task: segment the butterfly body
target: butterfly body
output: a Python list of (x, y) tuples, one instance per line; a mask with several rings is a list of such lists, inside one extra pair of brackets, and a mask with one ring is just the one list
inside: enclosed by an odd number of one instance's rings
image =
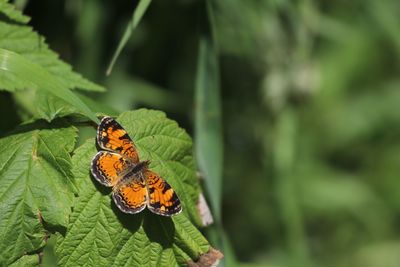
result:
[(122, 175), (121, 176), (120, 180), (118, 180), (116, 184), (113, 185), (113, 191), (117, 191), (120, 186), (124, 185), (129, 184), (138, 180), (143, 179), (144, 179), (142, 173), (144, 170), (148, 165), (148, 161), (143, 161), (145, 162), (140, 162), (137, 164), (132, 164), (129, 168), (127, 172)]
[(180, 201), (174, 190), (170, 186), (165, 179), (149, 169), (149, 161), (139, 161), (139, 157), (134, 144), (128, 134), (119, 123), (109, 117), (104, 117), (99, 125), (97, 135), (97, 143), (101, 149), (93, 158), (91, 167), (91, 171), (95, 179), (105, 186), (113, 188), (112, 197), (115, 203), (120, 210), (127, 213), (135, 214), (143, 210), (146, 206), (154, 213), (165, 216), (171, 216), (180, 213), (182, 209)]

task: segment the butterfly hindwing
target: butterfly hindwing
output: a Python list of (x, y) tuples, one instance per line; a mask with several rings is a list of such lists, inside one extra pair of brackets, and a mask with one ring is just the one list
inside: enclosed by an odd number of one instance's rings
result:
[(118, 208), (125, 213), (129, 213), (133, 214), (138, 213), (143, 210), (146, 206), (148, 196), (145, 182), (140, 177), (136, 177), (131, 174), (127, 174), (132, 176), (128, 178), (130, 181), (125, 184), (116, 187), (113, 191), (113, 199)]
[(149, 197), (147, 205), (150, 211), (157, 214), (165, 216), (171, 216), (180, 213), (182, 209), (180, 201), (176, 193), (167, 182), (156, 173), (147, 169), (142, 172), (147, 183)]
[(104, 117), (98, 127), (97, 138), (98, 145), (103, 149), (113, 151), (130, 158), (134, 162), (139, 162), (138, 154), (133, 142), (124, 128), (114, 119), (110, 117)]
[(121, 177), (130, 170), (131, 165), (130, 161), (120, 155), (119, 154), (107, 151), (99, 151), (92, 160), (91, 171), (94, 177), (102, 184), (106, 186), (111, 187), (117, 184)]

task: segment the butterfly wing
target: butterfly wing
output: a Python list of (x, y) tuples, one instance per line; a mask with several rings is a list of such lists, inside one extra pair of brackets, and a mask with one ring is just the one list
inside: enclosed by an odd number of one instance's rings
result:
[(91, 171), (94, 178), (102, 184), (109, 187), (116, 185), (123, 175), (127, 173), (130, 170), (131, 162), (124, 157), (116, 153), (111, 152), (107, 151), (99, 151), (95, 156), (92, 161), (91, 167)]
[(156, 214), (167, 216), (171, 216), (180, 213), (182, 209), (181, 203), (176, 193), (167, 182), (156, 173), (152, 171), (148, 170), (144, 170), (143, 173), (145, 179), (147, 183), (149, 197), (147, 204), (149, 210)]
[(98, 127), (97, 136), (97, 141), (99, 146), (103, 149), (111, 151), (116, 152), (130, 158), (134, 163), (139, 162), (138, 154), (133, 142), (124, 128), (114, 119), (110, 117), (104, 117), (101, 121)]
[(115, 188), (112, 196), (114, 201), (117, 206), (122, 212), (127, 213), (133, 214), (138, 213), (143, 210), (146, 206), (148, 196), (147, 191), (146, 185), (144, 181), (141, 177), (133, 176), (133, 174), (127, 174), (132, 177), (123, 177), (130, 180), (128, 183), (120, 185)]
[(137, 213), (143, 210), (147, 205), (150, 211), (157, 214), (165, 216), (171, 216), (180, 213), (182, 209), (180, 201), (175, 192), (167, 182), (157, 174), (145, 168), (143, 172), (136, 176), (130, 172), (132, 167), (139, 163), (139, 159), (138, 154), (133, 142), (126, 131), (117, 121), (110, 117), (104, 117), (98, 127), (97, 136), (97, 142), (100, 147), (107, 151), (102, 151), (98, 152), (92, 161), (92, 166), (91, 170), (93, 175), (98, 181), (104, 185), (113, 187), (113, 199), (119, 209), (126, 213)]

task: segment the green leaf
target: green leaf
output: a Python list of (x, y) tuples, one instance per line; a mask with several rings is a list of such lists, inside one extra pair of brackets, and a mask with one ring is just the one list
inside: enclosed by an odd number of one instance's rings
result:
[[(44, 119), (48, 121), (51, 121), (57, 117), (62, 117), (74, 114), (74, 115), (78, 114), (85, 115), (75, 107), (58, 97), (52, 95), (40, 90), (27, 89), (27, 90), (18, 91), (14, 93), (14, 99), (18, 106), (22, 108), (31, 116), (35, 119)], [(92, 99), (82, 94), (77, 91), (73, 93), (97, 115), (102, 115), (106, 114), (117, 115), (118, 113), (107, 105)]]
[(83, 114), (95, 122), (100, 122), (96, 116), (84, 102), (71, 91), (63, 86), (54, 76), (50, 74), (42, 67), (13, 52), (6, 50), (0, 48), (0, 82), (2, 77), (4, 78), (10, 76), (14, 77), (21, 83), (29, 84), (35, 88), (39, 88), (64, 100), (76, 108)]
[[(71, 66), (60, 60), (57, 54), (48, 48), (43, 37), (34, 32), (31, 27), (23, 25), (15, 25), (6, 23), (0, 21), (0, 48), (2, 48), (19, 54), (31, 62), (40, 66), (53, 76), (61, 86), (69, 89), (76, 88), (92, 91), (104, 91), (104, 88), (85, 79), (79, 74), (72, 71)], [(41, 84), (33, 84), (23, 79), (18, 79), (18, 76), (12, 73), (0, 73), (0, 88), (10, 91), (15, 91), (16, 89), (35, 88), (40, 88)], [(35, 75), (34, 72), (29, 75)]]
[[(222, 130), (221, 123), (221, 107), (219, 79), (219, 70), (217, 52), (214, 42), (212, 39), (211, 18), (202, 22), (203, 32), (200, 36), (195, 90), (196, 111), (195, 126), (196, 150), (196, 154), (199, 167), (205, 178), (205, 182), (215, 217), (217, 221), (220, 221), (221, 214), (220, 210), (221, 206), (223, 150)], [(209, 16), (211, 17), (211, 8), (207, 3)]]
[(112, 71), (114, 65), (116, 61), (122, 50), (128, 41), (133, 31), (139, 23), (151, 2), (151, 0), (140, 0), (140, 1), (133, 13), (131, 21), (128, 24), (123, 36), (119, 43), (117, 48), (107, 69), (106, 74), (109, 75)]
[(0, 12), (7, 16), (9, 18), (17, 22), (24, 23), (28, 23), (30, 20), (31, 19), (27, 16), (23, 15), (20, 11), (16, 9), (14, 5), (10, 4), (8, 0), (0, 0)]
[(195, 173), (195, 168), (192, 156), (192, 143), (189, 136), (174, 121), (167, 119), (164, 113), (156, 111), (142, 109), (135, 111), (122, 113), (117, 120), (121, 123), (135, 142), (142, 160), (151, 160), (151, 168), (167, 180), (176, 191), (183, 204), (183, 212), (176, 216), (169, 218), (153, 214), (147, 210), (135, 215), (124, 214), (114, 204), (110, 196), (111, 190), (100, 185), (90, 176), (90, 163), (97, 150), (95, 146), (95, 138), (89, 140), (77, 149), (73, 157), (73, 172), (77, 180), (77, 185), (79, 192), (65, 237), (60, 239), (56, 248), (60, 266), (173, 266), (184, 265), (191, 260), (197, 260), (200, 255), (206, 253), (210, 248), (209, 244), (193, 224), (200, 224), (196, 208), (196, 204), (199, 192), (199, 185)]
[(43, 220), (49, 227), (66, 227), (72, 204), (74, 188), (70, 154), (74, 147), (77, 129), (59, 124), (52, 124), (57, 128), (49, 129), (47, 124), (36, 124), (26, 125), (20, 128), (18, 133), (0, 139), (0, 262), (2, 266), (11, 264), (27, 253), (36, 251), (45, 245), (45, 240), (47, 233), (43, 225)]
[(234, 255), (222, 225), (221, 218), (222, 183), (223, 159), (223, 143), (221, 105), (218, 55), (218, 51), (215, 38), (213, 5), (211, 1), (204, 1), (201, 10), (200, 31), (197, 64), (197, 68), (195, 88), (196, 115), (195, 120), (195, 138), (197, 162), (200, 170), (204, 176), (205, 183), (216, 223), (208, 232), (208, 236), (214, 243), (223, 248), (226, 257), (220, 266), (236, 266)]
[(20, 267), (35, 266), (39, 266), (40, 259), (38, 254), (33, 254), (35, 255), (26, 255), (20, 258), (16, 261), (12, 263), (9, 267)]

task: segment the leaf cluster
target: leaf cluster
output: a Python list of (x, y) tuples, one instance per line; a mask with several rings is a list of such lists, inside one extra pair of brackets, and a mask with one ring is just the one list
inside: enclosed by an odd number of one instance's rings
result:
[(55, 253), (59, 266), (177, 266), (195, 262), (212, 248), (199, 231), (201, 221), (196, 207), (200, 192), (199, 182), (195, 174), (195, 166), (192, 154), (192, 141), (188, 134), (162, 112), (144, 109), (124, 112), (116, 119), (125, 127), (137, 146), (142, 160), (151, 160), (151, 167), (167, 180), (175, 188), (183, 203), (184, 212), (172, 218), (164, 218), (145, 211), (137, 215), (122, 214), (110, 199), (110, 190), (98, 185), (90, 175), (90, 162), (96, 151), (94, 130), (84, 143), (77, 148), (77, 141), (81, 134), (80, 122), (91, 126), (90, 120), (97, 122), (97, 115), (110, 113), (110, 109), (98, 104), (78, 91), (104, 92), (105, 88), (92, 82), (72, 70), (71, 66), (59, 59), (58, 55), (49, 48), (44, 39), (27, 24), (29, 17), (25, 16), (6, 0), (0, 0), (0, 12), (5, 18), (0, 21), (0, 90), (11, 95), (16, 104), (22, 124), (8, 133), (3, 133), (0, 142), (0, 266), (37, 266), (46, 255), (42, 252), (49, 238), (57, 238)]

